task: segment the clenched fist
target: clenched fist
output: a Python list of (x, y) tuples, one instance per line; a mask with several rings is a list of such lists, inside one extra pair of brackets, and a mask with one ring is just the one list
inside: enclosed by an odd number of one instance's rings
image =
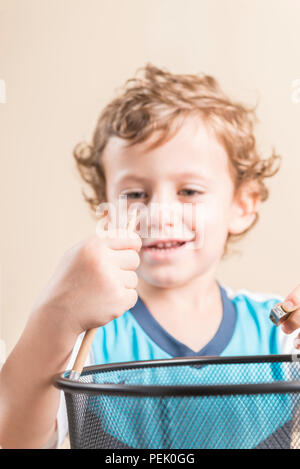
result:
[(77, 335), (85, 330), (102, 326), (121, 315), (127, 310), (134, 306), (138, 297), (136, 290), (138, 279), (135, 271), (139, 264), (139, 253), (142, 243), (140, 237), (135, 233), (123, 229), (119, 229), (114, 232), (103, 232), (100, 237), (96, 235), (76, 245), (65, 253), (54, 275), (38, 300), (35, 309), (47, 309), (48, 314), (56, 315), (57, 325), (67, 325)]

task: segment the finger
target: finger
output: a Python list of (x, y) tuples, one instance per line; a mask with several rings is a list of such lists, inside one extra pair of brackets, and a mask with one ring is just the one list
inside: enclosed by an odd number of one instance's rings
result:
[(137, 274), (133, 271), (127, 271), (123, 270), (121, 275), (123, 279), (123, 281), (125, 288), (134, 289), (136, 289), (138, 282), (138, 278)]
[(286, 334), (290, 334), (300, 327), (300, 284), (295, 289), (291, 291), (289, 295), (285, 299), (285, 300), (281, 305), (283, 310), (287, 312), (287, 313), (291, 313), (283, 323), (282, 325), (282, 329)]
[(126, 270), (136, 270), (140, 263), (140, 259), (139, 255), (136, 251), (131, 249), (132, 250), (112, 251), (112, 253), (115, 262), (121, 269)]
[(134, 289), (126, 289), (124, 295), (124, 299), (126, 302), (127, 308), (129, 309), (134, 307), (138, 299), (138, 295), (136, 290)]
[(109, 225), (109, 217), (108, 212), (106, 209), (105, 211), (99, 214), (96, 212), (98, 216), (98, 220), (96, 226), (96, 232), (98, 236), (101, 236), (102, 233), (107, 231), (107, 229)]
[(287, 334), (290, 334), (296, 330), (300, 328), (300, 309), (297, 309), (295, 312), (291, 313), (289, 317), (284, 321), (281, 327), (282, 327), (282, 331)]
[(137, 233), (133, 232), (129, 232), (124, 229), (118, 229), (120, 230), (108, 231), (100, 237), (105, 239), (108, 247), (115, 250), (132, 249), (139, 251), (142, 246), (142, 241), (140, 237)]
[(299, 307), (300, 309), (300, 285), (298, 285), (295, 289), (291, 291), (289, 295), (288, 295), (282, 305), (284, 309), (288, 312), (293, 310), (294, 309)]
[(128, 215), (127, 231), (128, 230), (132, 232), (133, 232), (136, 226), (137, 214), (137, 209), (134, 209), (133, 212)]
[(296, 349), (300, 349), (300, 332), (294, 339), (294, 346)]

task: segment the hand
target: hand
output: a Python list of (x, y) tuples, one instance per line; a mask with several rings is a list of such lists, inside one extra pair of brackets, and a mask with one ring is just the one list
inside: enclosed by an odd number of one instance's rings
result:
[(112, 237), (110, 232), (102, 233), (101, 237), (95, 235), (71, 248), (63, 257), (54, 275), (36, 305), (36, 309), (45, 311), (49, 314), (54, 315), (58, 326), (67, 328), (77, 335), (88, 329), (101, 326), (116, 318), (135, 305), (138, 297), (136, 290), (138, 279), (135, 270), (139, 264), (139, 257), (138, 253), (142, 244), (140, 237), (135, 233), (120, 228), (117, 232), (118, 236)]
[[(283, 333), (290, 334), (297, 330), (300, 326), (300, 285), (299, 285), (288, 295), (283, 303), (281, 303), (285, 311), (290, 312), (288, 311), (293, 311), (287, 319), (283, 323), (281, 326)], [(295, 348), (300, 349), (300, 333), (294, 338), (294, 344)]]

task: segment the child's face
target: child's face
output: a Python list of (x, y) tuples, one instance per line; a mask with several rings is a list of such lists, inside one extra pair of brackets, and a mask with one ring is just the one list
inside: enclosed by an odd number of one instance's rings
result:
[[(206, 126), (199, 118), (188, 118), (175, 136), (163, 145), (153, 149), (148, 148), (152, 140), (126, 147), (126, 142), (116, 137), (111, 138), (104, 152), (103, 161), (107, 186), (107, 201), (117, 204), (119, 196), (126, 194), (128, 205), (139, 202), (146, 204), (148, 211), (146, 221), (148, 229), (147, 237), (142, 237), (143, 246), (140, 252), (140, 265), (137, 272), (140, 278), (152, 285), (166, 288), (182, 285), (199, 276), (213, 275), (222, 256), (228, 233), (245, 229), (247, 221), (243, 219), (243, 207), (234, 199), (234, 186), (229, 169), (229, 161), (226, 151), (216, 138), (213, 131)], [(173, 248), (164, 243), (171, 239), (179, 241)]]

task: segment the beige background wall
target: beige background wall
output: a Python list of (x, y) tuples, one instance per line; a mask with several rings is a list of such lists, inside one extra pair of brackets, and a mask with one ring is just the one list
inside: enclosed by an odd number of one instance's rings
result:
[(299, 221), (300, 175), (300, 104), (292, 102), (292, 82), (300, 78), (300, 0), (0, 0), (0, 78), (6, 81), (7, 103), (0, 105), (0, 171), (1, 237), (1, 323), (0, 338), (5, 339), (9, 351), (18, 339), (35, 298), (51, 274), (63, 252), (71, 245), (94, 230), (94, 223), (81, 196), (79, 178), (74, 168), (71, 153), (73, 147), (80, 139), (89, 139), (100, 110), (113, 96), (116, 89), (141, 66), (149, 61), (175, 72), (205, 72), (215, 75), (229, 93), (252, 104), (259, 98), (259, 118), (258, 137), (262, 150), (269, 152), (273, 144), (283, 156), (282, 170), (269, 184), (271, 196), (261, 210), (261, 222), (237, 247), (243, 252), (222, 263), (219, 276), (222, 282), (236, 288), (286, 294), (300, 282)]

